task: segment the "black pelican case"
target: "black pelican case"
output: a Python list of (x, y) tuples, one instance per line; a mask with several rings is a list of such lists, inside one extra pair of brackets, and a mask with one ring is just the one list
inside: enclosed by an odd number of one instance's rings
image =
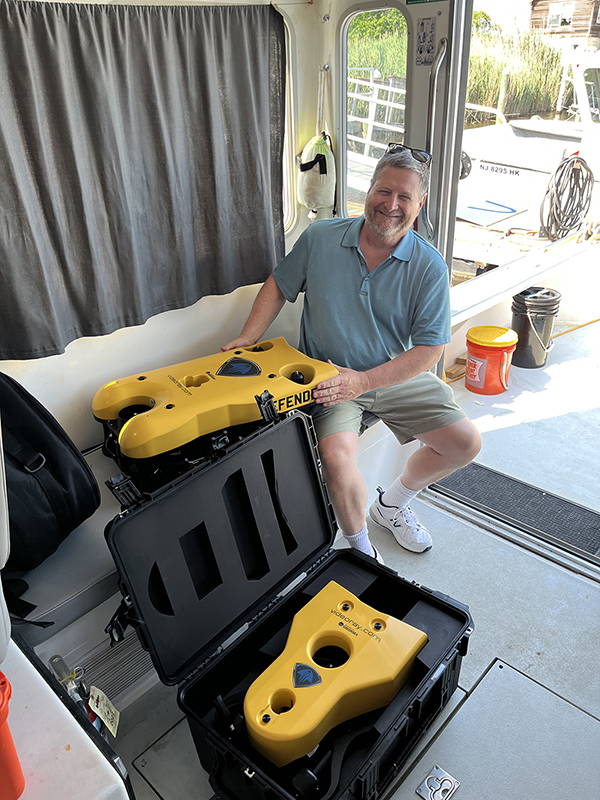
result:
[[(124, 605), (163, 682), (179, 686), (178, 701), (187, 718), (201, 763), (216, 795), (224, 800), (265, 800), (301, 798), (308, 800), (371, 800), (390, 787), (412, 749), (454, 692), (473, 625), (467, 606), (406, 579), (354, 550), (331, 548), (335, 536), (334, 520), (322, 479), (312, 421), (303, 412), (293, 412), (282, 421), (273, 422), (197, 472), (190, 473), (110, 523), (105, 534), (120, 575)], [(355, 718), (332, 729), (312, 753), (278, 769), (249, 745), (242, 716), (243, 696), (253, 681), (282, 652), (293, 616), (332, 579), (369, 605), (427, 632), (428, 642), (419, 654), (406, 684), (388, 706)]]

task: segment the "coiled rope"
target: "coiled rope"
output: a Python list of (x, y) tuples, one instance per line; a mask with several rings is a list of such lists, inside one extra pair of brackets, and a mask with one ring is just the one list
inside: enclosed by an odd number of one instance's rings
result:
[(577, 229), (583, 223), (590, 208), (594, 177), (591, 170), (585, 161), (577, 153), (564, 159), (559, 165), (551, 179), (540, 209), (541, 235), (547, 236), (552, 242), (562, 238), (570, 232)]

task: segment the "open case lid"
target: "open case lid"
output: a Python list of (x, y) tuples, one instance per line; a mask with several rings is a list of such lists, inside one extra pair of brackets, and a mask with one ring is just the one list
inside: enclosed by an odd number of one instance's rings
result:
[(108, 526), (105, 535), (123, 584), (132, 601), (141, 631), (161, 680), (168, 685), (181, 682), (217, 648), (269, 603), (279, 592), (310, 567), (331, 547), (334, 537), (333, 518), (317, 464), (316, 440), (311, 420), (304, 413), (296, 412), (264, 429), (218, 461), (196, 473), (190, 473), (154, 499), (135, 510), (118, 517)]

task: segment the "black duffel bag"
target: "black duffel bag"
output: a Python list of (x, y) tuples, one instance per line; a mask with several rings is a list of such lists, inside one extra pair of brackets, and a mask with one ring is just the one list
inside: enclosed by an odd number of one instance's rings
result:
[(87, 462), (61, 426), (45, 407), (15, 380), (0, 372), (0, 416), (6, 472), (10, 533), (10, 556), (2, 575), (34, 569), (56, 550), (64, 539), (100, 506), (100, 494), (98, 484)]

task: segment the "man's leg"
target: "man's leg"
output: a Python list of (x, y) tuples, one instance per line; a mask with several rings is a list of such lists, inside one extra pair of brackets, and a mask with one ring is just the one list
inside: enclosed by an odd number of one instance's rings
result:
[(431, 537), (408, 506), (417, 493), (426, 486), (448, 475), (471, 462), (481, 449), (481, 438), (474, 424), (466, 417), (443, 427), (414, 436), (426, 446), (421, 447), (410, 457), (402, 474), (386, 492), (380, 492), (379, 497), (371, 507), (370, 516), (393, 533), (399, 544), (414, 552), (424, 552), (431, 547)]
[(409, 459), (402, 475), (402, 482), (407, 489), (417, 491), (468, 464), (477, 456), (481, 448), (481, 437), (475, 425), (467, 417), (441, 428), (414, 437), (426, 445), (418, 449)]
[(367, 488), (356, 464), (356, 456), (358, 433), (344, 431), (325, 436), (319, 443), (319, 448), (327, 490), (334, 509), (337, 521), (344, 536), (352, 546), (370, 555), (376, 555), (368, 537), (365, 510), (368, 498)]

